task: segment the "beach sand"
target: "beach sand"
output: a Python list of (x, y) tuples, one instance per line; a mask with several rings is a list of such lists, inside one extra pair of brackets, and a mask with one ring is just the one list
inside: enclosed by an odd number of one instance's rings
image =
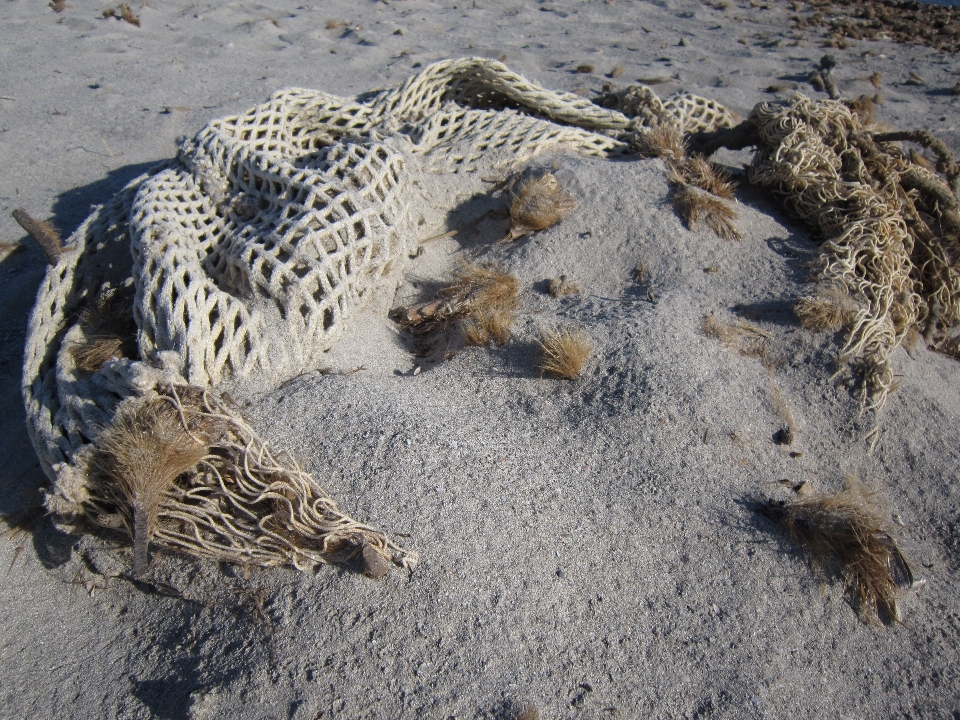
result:
[[(0, 539), (0, 716), (15, 718), (516, 718), (536, 707), (540, 718), (942, 718), (960, 713), (960, 363), (917, 344), (892, 356), (900, 386), (877, 416), (862, 412), (857, 392), (830, 379), (843, 334), (815, 334), (799, 326), (791, 306), (806, 290), (818, 246), (809, 228), (785, 214), (772, 196), (742, 181), (749, 152), (718, 152), (737, 179), (738, 242), (687, 228), (674, 212), (662, 160), (607, 161), (559, 151), (532, 161), (553, 171), (576, 200), (576, 209), (556, 226), (513, 243), (499, 243), (507, 224), (495, 218), (425, 246), (349, 326), (322, 368), (274, 388), (252, 378), (227, 388), (263, 437), (298, 460), (351, 515), (385, 530), (421, 558), (417, 566), (377, 582), (335, 565), (311, 573), (213, 564), (158, 552), (142, 584), (125, 581), (131, 553), (122, 538), (66, 535), (36, 511), (47, 483), (27, 437), (20, 387), (26, 321), (47, 263), (9, 213), (19, 206), (68, 233), (128, 181), (175, 154), (179, 137), (194, 135), (210, 119), (246, 110), (283, 87), (306, 87), (347, 97), (400, 82), (435, 60), (470, 56), (493, 57), (546, 88), (591, 94), (605, 83), (650, 82), (661, 97), (682, 90), (714, 99), (746, 118), (754, 104), (798, 92), (825, 99), (805, 79), (826, 51), (840, 61), (833, 73), (844, 98), (879, 92), (866, 78), (882, 72), (877, 120), (895, 129), (927, 129), (960, 152), (959, 59), (929, 47), (857, 39), (824, 48), (822, 28), (793, 29), (793, 7), (777, 3), (452, 1), (288, 3), (161, 3), (133, 7), (141, 26), (101, 16), (103, 7), (76, 0), (57, 13), (43, 3), (14, 0), (0, 8), (0, 241), (24, 244), (0, 262), (0, 392), (3, 459), (0, 513), (31, 520)], [(748, 506), (751, 498), (791, 499), (783, 479), (832, 493), (856, 477), (885, 501), (920, 584), (902, 595), (903, 624), (871, 626), (857, 618), (839, 581), (817, 577), (796, 545)], [(419, 299), (463, 262), (496, 262), (520, 281), (521, 310), (510, 341), (434, 364), (415, 358), (386, 311)], [(541, 330), (577, 326), (593, 341), (593, 353), (576, 382), (540, 377), (536, 364)], [(453, 187), (434, 177), (423, 192), (424, 237), (466, 224), (482, 179)], [(740, 354), (702, 332), (709, 314), (750, 324), (765, 334), (767, 361)], [(545, 281), (564, 274), (584, 290), (562, 299), (545, 293)], [(795, 430), (789, 447), (772, 439), (787, 424)], [(881, 435), (872, 453), (865, 438), (877, 422)]]

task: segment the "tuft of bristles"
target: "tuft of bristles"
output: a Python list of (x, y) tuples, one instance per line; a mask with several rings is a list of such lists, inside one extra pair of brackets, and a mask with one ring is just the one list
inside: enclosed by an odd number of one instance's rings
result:
[(81, 343), (75, 343), (70, 346), (70, 352), (77, 368), (88, 373), (96, 372), (107, 362), (112, 359), (124, 357), (124, 342), (122, 338), (111, 335), (95, 335), (87, 338)]
[(873, 122), (874, 114), (877, 104), (872, 97), (866, 95), (862, 95), (857, 98), (846, 102), (847, 106), (857, 115), (860, 121), (865, 126), (870, 126)]
[(592, 344), (589, 338), (579, 329), (565, 329), (561, 330), (541, 330), (541, 338), (538, 343), (542, 352), (542, 356), (539, 367), (541, 375), (552, 375), (559, 378), (570, 380), (575, 380), (580, 374), (592, 350)]
[(641, 156), (651, 158), (665, 158), (674, 160), (678, 162), (682, 161), (686, 153), (686, 147), (684, 138), (680, 129), (666, 123), (662, 123), (639, 135), (634, 141), (634, 147)]
[(98, 450), (97, 469), (112, 480), (119, 492), (118, 504), (126, 510), (123, 514), (133, 541), (134, 555), (134, 575), (140, 575), (146, 570), (149, 559), (149, 543), (155, 531), (161, 502), (179, 476), (192, 470), (208, 453), (211, 427), (196, 415), (175, 406), (166, 399), (158, 398), (143, 404), (134, 411), (120, 412), (96, 440)]
[(736, 184), (731, 181), (727, 172), (701, 156), (696, 157), (688, 158), (677, 164), (676, 169), (678, 175), (692, 185), (720, 198), (733, 201)]
[(546, 229), (558, 223), (572, 211), (575, 206), (574, 198), (562, 187), (556, 177), (550, 171), (537, 174), (532, 174), (519, 180), (512, 192), (509, 206), (510, 220), (510, 227), (505, 240), (511, 241), (533, 232)]
[(85, 307), (79, 315), (84, 334), (83, 342), (75, 342), (70, 345), (69, 351), (77, 368), (85, 372), (93, 373), (97, 371), (108, 361), (115, 358), (135, 358), (139, 355), (136, 340), (136, 327), (133, 317), (129, 293), (112, 289), (102, 292), (92, 304)]
[(856, 301), (852, 298), (844, 285), (833, 283), (819, 289), (815, 295), (799, 297), (794, 305), (794, 311), (803, 327), (812, 330), (824, 330), (837, 331), (843, 327), (852, 325), (858, 311)]
[(694, 230), (702, 221), (719, 237), (729, 240), (740, 240), (741, 236), (733, 222), (738, 216), (735, 210), (722, 200), (733, 200), (735, 184), (729, 179), (729, 174), (704, 157), (686, 157), (687, 148), (681, 131), (669, 124), (660, 124), (634, 140), (634, 147), (641, 156), (662, 158), (666, 163), (668, 180), (674, 189), (673, 203), (676, 210), (688, 228)]
[(883, 510), (875, 495), (860, 483), (850, 482), (844, 491), (834, 494), (820, 494), (802, 497), (787, 502), (769, 501), (758, 504), (755, 509), (778, 524), (805, 552), (813, 569), (824, 577), (842, 579), (852, 604), (864, 622), (889, 624), (902, 621), (897, 601), (898, 590), (913, 586), (913, 573), (883, 517)]
[(508, 341), (510, 336), (510, 329), (515, 321), (515, 315), (512, 309), (498, 307), (472, 313), (472, 317), (461, 324), (461, 331), (465, 341), (468, 345), (484, 347), (493, 341), (496, 345), (502, 345)]
[(416, 336), (425, 336), (430, 340), (429, 345), (452, 325), (457, 325), (464, 343), (483, 347), (491, 341), (501, 345), (509, 339), (510, 330), (516, 318), (518, 284), (516, 278), (491, 265), (481, 266), (468, 264), (455, 271), (452, 284), (441, 289), (433, 300), (406, 308), (397, 308), (389, 315)]
[(733, 222), (739, 215), (721, 199), (690, 184), (675, 170), (671, 177), (671, 182), (675, 185), (674, 206), (688, 228), (693, 231), (702, 221), (718, 236), (727, 240), (740, 240), (741, 236)]

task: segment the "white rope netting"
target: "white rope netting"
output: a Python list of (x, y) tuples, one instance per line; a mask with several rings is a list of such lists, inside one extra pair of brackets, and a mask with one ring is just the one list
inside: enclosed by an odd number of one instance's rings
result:
[[(50, 268), (39, 292), (27, 333), (23, 390), (31, 439), (46, 473), (53, 481), (48, 507), (66, 524), (126, 515), (87, 461), (118, 409), (144, 402), (172, 387), (214, 388), (227, 380), (258, 374), (279, 381), (315, 366), (383, 276), (417, 246), (411, 210), (423, 173), (451, 173), (451, 177), (504, 163), (518, 164), (548, 150), (567, 150), (607, 158), (631, 153), (634, 139), (660, 123), (690, 132), (731, 126), (735, 117), (715, 102), (682, 94), (661, 102), (648, 87), (636, 87), (603, 96), (597, 103), (569, 93), (549, 92), (496, 62), (482, 59), (439, 61), (397, 87), (346, 99), (316, 91), (289, 88), (243, 114), (213, 121), (182, 146), (176, 159), (133, 181), (104, 206), (98, 208), (70, 238), (58, 264)], [(334, 555), (309, 538), (327, 531), (303, 520), (310, 492), (326, 496), (311, 478), (293, 465), (249, 463), (266, 457), (262, 442), (235, 431), (231, 458), (250, 475), (269, 474), (270, 480), (260, 491), (252, 480), (243, 496), (201, 462), (198, 470), (177, 481), (160, 510), (154, 542), (203, 557), (304, 566)], [(82, 320), (105, 293), (129, 291), (136, 331), (137, 357), (113, 358), (94, 368), (79, 366), (74, 349), (97, 336), (91, 322)], [(283, 543), (261, 539), (278, 533), (249, 517), (250, 509), (270, 506), (256, 494), (286, 481), (290, 525), (298, 528)], [(216, 523), (179, 530), (191, 512), (175, 499), (199, 483), (216, 499), (202, 506), (222, 514)], [(405, 556), (385, 539), (367, 534), (365, 542), (393, 560)], [(229, 416), (230, 408), (205, 401), (206, 412)]]

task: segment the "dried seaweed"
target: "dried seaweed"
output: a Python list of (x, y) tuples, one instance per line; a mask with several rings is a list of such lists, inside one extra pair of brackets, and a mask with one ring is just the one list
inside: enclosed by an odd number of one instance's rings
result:
[(560, 184), (556, 177), (550, 172), (531, 174), (520, 179), (512, 193), (509, 209), (510, 213), (510, 226), (506, 240), (515, 240), (532, 232), (543, 230), (553, 226), (566, 217), (575, 206), (575, 200)]
[(545, 330), (541, 332), (541, 338), (538, 343), (543, 353), (539, 367), (541, 375), (551, 375), (562, 379), (573, 380), (579, 376), (586, 361), (592, 350), (592, 344), (589, 338), (579, 329), (565, 329), (561, 330)]
[(147, 569), (149, 542), (155, 531), (159, 509), (164, 496), (172, 487), (177, 477), (195, 468), (208, 452), (210, 427), (199, 421), (199, 415), (185, 413), (166, 400), (157, 399), (142, 405), (133, 412), (120, 412), (97, 439), (98, 469), (112, 480), (121, 497), (117, 498), (126, 509), (123, 514), (133, 540), (134, 552), (134, 575), (140, 575)]
[(785, 502), (769, 501), (756, 504), (755, 509), (778, 524), (805, 552), (813, 569), (824, 578), (841, 578), (852, 604), (864, 622), (888, 624), (901, 621), (897, 591), (913, 585), (913, 575), (909, 565), (898, 545), (875, 495), (858, 482), (851, 482), (844, 491), (834, 494), (821, 494), (802, 497)]

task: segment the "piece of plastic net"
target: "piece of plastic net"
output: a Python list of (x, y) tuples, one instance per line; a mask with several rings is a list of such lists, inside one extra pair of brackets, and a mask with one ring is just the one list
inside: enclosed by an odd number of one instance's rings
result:
[[(176, 159), (135, 180), (91, 215), (71, 237), (58, 264), (46, 273), (30, 322), (25, 354), (23, 391), (31, 440), (53, 485), (47, 505), (64, 524), (130, 525), (130, 517), (89, 460), (99, 434), (113, 421), (118, 409), (177, 395), (175, 388), (214, 389), (225, 381), (257, 374), (269, 384), (313, 368), (392, 268), (402, 264), (419, 240), (409, 211), (424, 173), (450, 173), (451, 180), (484, 167), (518, 166), (541, 153), (560, 149), (603, 157), (628, 155), (637, 136), (665, 122), (689, 132), (731, 126), (734, 117), (716, 103), (684, 94), (661, 102), (649, 88), (633, 87), (600, 105), (573, 94), (548, 91), (490, 59), (463, 59), (435, 63), (397, 87), (346, 99), (311, 90), (287, 89), (243, 114), (212, 121), (193, 139), (183, 143)], [(302, 566), (344, 555), (317, 541), (331, 532), (303, 519), (324, 493), (310, 477), (285, 460), (262, 464), (266, 450), (226, 404), (210, 413), (235, 417), (233, 440), (212, 450), (214, 457), (232, 456), (233, 467), (258, 468), (253, 484), (209, 461), (176, 483), (161, 505), (154, 543), (199, 556), (265, 564), (289, 562)], [(133, 356), (115, 356), (91, 368), (80, 350), (103, 341), (95, 310), (107, 298), (128, 298), (138, 350)], [(366, 526), (352, 548), (371, 547), (398, 563), (407, 556)], [(265, 519), (276, 505), (279, 491), (293, 531), (274, 532)], [(215, 522), (194, 521), (212, 508), (220, 514)], [(320, 515), (354, 521), (327, 506)]]

